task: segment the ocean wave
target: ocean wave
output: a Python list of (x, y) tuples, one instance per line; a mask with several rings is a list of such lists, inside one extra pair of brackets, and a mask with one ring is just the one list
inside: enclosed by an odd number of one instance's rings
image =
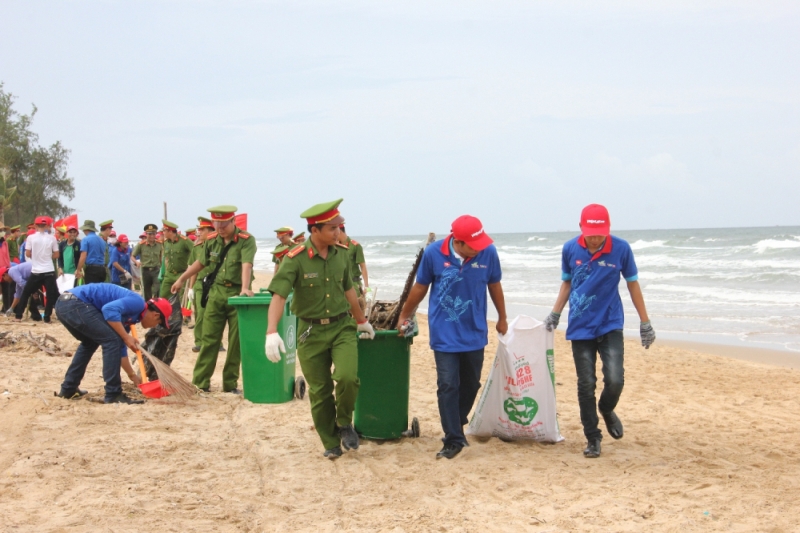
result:
[(698, 296), (702, 298), (700, 302), (711, 300), (722, 300), (728, 303), (743, 305), (757, 305), (776, 304), (800, 306), (800, 296), (793, 292), (759, 292), (713, 287), (698, 287), (674, 285), (649, 284), (647, 290)]
[(755, 249), (756, 253), (763, 254), (768, 250), (779, 249), (783, 249), (800, 248), (800, 240), (793, 241), (787, 240), (764, 239), (751, 246)]
[(527, 239), (529, 242), (532, 241), (539, 241), (548, 240), (546, 237), (532, 236)]
[(647, 241), (642, 240), (638, 240), (630, 245), (632, 250), (638, 250), (655, 247), (665, 247), (665, 242), (667, 242), (663, 240)]

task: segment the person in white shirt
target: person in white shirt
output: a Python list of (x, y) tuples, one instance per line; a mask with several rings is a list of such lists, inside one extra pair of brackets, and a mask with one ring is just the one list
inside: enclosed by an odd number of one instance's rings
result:
[[(35, 219), (36, 233), (27, 238), (25, 253), (27, 260), (32, 262), (31, 275), (15, 309), (15, 317), (17, 321), (21, 321), (24, 310), (31, 295), (43, 286), (45, 287), (46, 299), (44, 318), (44, 323), (50, 323), (54, 305), (60, 295), (57, 285), (54, 260), (59, 257), (59, 249), (57, 241), (51, 233), (52, 218), (44, 216), (40, 216)], [(43, 320), (41, 316), (32, 313), (31, 318), (35, 321)]]

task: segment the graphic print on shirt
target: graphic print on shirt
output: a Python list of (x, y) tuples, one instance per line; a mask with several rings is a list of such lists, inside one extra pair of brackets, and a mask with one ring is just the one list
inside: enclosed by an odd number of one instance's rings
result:
[(463, 303), (458, 295), (454, 300), (450, 295), (453, 284), (460, 282), (463, 278), (458, 276), (459, 272), (457, 268), (447, 268), (442, 272), (439, 296), (439, 303), (448, 315), (447, 321), (458, 322), (460, 315), (466, 312), (473, 300), (468, 300)]
[(597, 299), (596, 295), (589, 296), (577, 290), (588, 278), (591, 271), (591, 262), (577, 267), (573, 272), (571, 292), (569, 297), (570, 309), (569, 315), (571, 319), (580, 317), (591, 305)]

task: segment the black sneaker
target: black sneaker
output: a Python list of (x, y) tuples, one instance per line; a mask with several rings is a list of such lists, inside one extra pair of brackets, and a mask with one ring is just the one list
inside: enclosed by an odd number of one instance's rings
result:
[(351, 424), (340, 428), (340, 434), (342, 445), (345, 450), (354, 450), (358, 449), (360, 444), (358, 435)]
[(88, 391), (80, 389), (75, 390), (70, 392), (64, 391), (63, 388), (60, 392), (56, 393), (54, 391), (54, 396), (70, 400), (75, 399), (79, 399), (89, 393)]
[(224, 392), (237, 395), (241, 395), (242, 393), (241, 389), (235, 388)]
[(103, 402), (107, 404), (119, 403), (131, 405), (132, 404), (143, 404), (146, 402), (143, 400), (139, 400), (130, 398), (125, 393), (121, 393), (111, 398), (106, 397)]
[(330, 449), (325, 450), (323, 456), (331, 460), (334, 460), (342, 456), (342, 450), (340, 446), (335, 447)]
[(436, 458), (443, 458), (452, 459), (461, 452), (463, 447), (457, 444), (445, 444), (443, 448), (436, 454)]
[(192, 352), (196, 353), (200, 352), (201, 348), (199, 345), (195, 345), (192, 349)]
[(31, 315), (30, 318), (35, 322), (41, 322), (42, 320), (42, 319), (41, 315)]
[(601, 440), (599, 439), (588, 442), (587, 446), (583, 453), (586, 458), (598, 458), (601, 453)]
[(46, 316), (44, 317), (43, 318), (43, 322), (49, 324), (51, 323), (51, 317)]
[(620, 420), (614, 412), (615, 411), (613, 411), (606, 413), (600, 412), (604, 420), (609, 434), (615, 439), (621, 439), (623, 436), (623, 426)]
[(222, 345), (221, 344), (218, 351), (221, 352), (225, 352), (226, 350), (224, 346)]
[(207, 387), (203, 388), (199, 388), (199, 390), (206, 393), (210, 393), (210, 387)]

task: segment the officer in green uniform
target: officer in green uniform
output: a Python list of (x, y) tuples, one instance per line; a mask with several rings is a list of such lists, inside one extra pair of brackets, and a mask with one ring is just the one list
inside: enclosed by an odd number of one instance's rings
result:
[(159, 270), (161, 266), (163, 253), (163, 245), (156, 240), (157, 226), (151, 223), (144, 226), (144, 230), (146, 234), (146, 241), (138, 243), (134, 248), (132, 254), (141, 270), (141, 276), (145, 301), (149, 301), (154, 295), (158, 295), (160, 286), (158, 279)]
[(28, 224), (26, 228), (26, 232), (21, 233), (18, 238), (18, 247), (21, 247), (22, 243), (27, 239), (28, 233), (26, 233), (32, 229), (36, 230), (35, 229), (35, 224)]
[(295, 244), (300, 244), (304, 243), (306, 239), (305, 234), (306, 236), (306, 232), (300, 232), (300, 233), (294, 236), (293, 239)]
[[(205, 311), (205, 308), (200, 305), (203, 293), (202, 286), (202, 281), (205, 276), (213, 271), (213, 265), (209, 264), (191, 278), (189, 299), (191, 300), (195, 314), (195, 319), (194, 334), (195, 344), (191, 351), (196, 353), (200, 351), (202, 343), (202, 334)], [(204, 217), (198, 217), (199, 222), (196, 232), (197, 237), (194, 244), (189, 260), (189, 266), (194, 265), (201, 257), (204, 251), (204, 244), (208, 237), (214, 230), (213, 222), (209, 219)]]
[[(340, 227), (339, 243), (346, 247), (355, 289), (359, 299), (359, 304), (363, 310), (366, 306), (365, 293), (370, 292), (368, 278), (368, 274), (362, 245), (348, 236), (343, 223)], [(363, 287), (362, 284), (362, 274), (363, 276)]]
[(108, 220), (100, 223), (100, 230), (98, 234), (105, 242), (106, 246), (104, 258), (104, 265), (106, 269), (106, 278), (105, 282), (111, 282), (109, 260), (110, 252), (109, 245), (108, 241), (113, 228), (113, 220)]
[(11, 263), (19, 263), (19, 244), (17, 240), (19, 236), (20, 225), (16, 225), (11, 227), (9, 233), (6, 238), (6, 242), (8, 243), (8, 250)]
[(236, 308), (228, 304), (228, 298), (234, 296), (252, 296), (253, 264), (257, 247), (254, 237), (235, 226), (234, 221), (236, 207), (223, 205), (209, 209), (216, 231), (210, 234), (203, 247), (203, 254), (180, 277), (172, 286), (173, 294), (181, 289), (184, 282), (208, 266), (212, 267), (212, 274), (216, 271), (215, 279), (210, 289), (203, 317), (201, 349), (194, 368), (193, 383), (199, 388), (208, 392), (215, 367), (225, 326), (228, 325), (228, 350), (223, 372), (223, 391), (239, 394), (238, 382), (241, 357), (238, 327), (238, 316)]
[(282, 246), (291, 246), (294, 244), (293, 235), (294, 229), (288, 226), (284, 226), (275, 230), (276, 237), (280, 242), (272, 252), (273, 256), (272, 260), (274, 264), (274, 273), (277, 272), (280, 262), (275, 255), (275, 251)]
[(356, 332), (362, 332), (362, 338), (374, 338), (374, 331), (358, 305), (345, 249), (338, 244), (339, 224), (345, 222), (338, 210), (340, 200), (316, 205), (300, 215), (307, 220), (310, 239), (302, 245), (295, 246), (286, 256), (269, 286), (273, 298), (269, 308), (266, 347), (267, 358), (274, 362), (280, 361), (280, 352), (285, 350), (277, 329), (289, 292), (294, 291), (292, 310), (298, 317), (298, 342), (297, 355), (308, 387), (314, 425), (325, 448), (324, 456), (333, 459), (342, 456), (342, 445), (346, 450), (359, 448), (359, 440), (351, 421), (359, 386), (358, 373), (358, 356)]
[(277, 264), (276, 268), (279, 268), (280, 264), (290, 249), (290, 246), (280, 244), (271, 253), (273, 256), (273, 261)]
[[(162, 220), (163, 225), (162, 230), (164, 241), (164, 276), (159, 295), (160, 297), (169, 299), (171, 295), (171, 288), (173, 283), (186, 271), (189, 264), (189, 258), (193, 248), (193, 244), (189, 239), (182, 235), (178, 234), (178, 225), (167, 220)], [(179, 303), (183, 299), (183, 287), (178, 291), (179, 297)]]

